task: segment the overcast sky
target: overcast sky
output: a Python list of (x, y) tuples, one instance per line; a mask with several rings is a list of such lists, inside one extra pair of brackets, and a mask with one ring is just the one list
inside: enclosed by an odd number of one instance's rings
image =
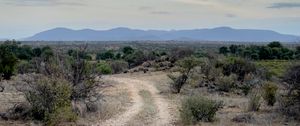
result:
[(235, 28), (268, 29), (282, 33), (300, 35), (300, 0), (0, 0), (0, 38), (20, 38), (30, 36), (38, 32), (58, 27), (65, 27), (75, 29), (82, 29), (87, 28), (99, 30), (120, 27), (125, 27), (141, 29), (162, 29), (166, 30), (179, 29), (210, 28), (222, 26), (229, 26)]

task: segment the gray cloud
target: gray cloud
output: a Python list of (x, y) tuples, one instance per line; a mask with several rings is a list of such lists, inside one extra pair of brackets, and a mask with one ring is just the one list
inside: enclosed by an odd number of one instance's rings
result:
[(151, 14), (160, 15), (168, 15), (172, 13), (168, 11), (164, 11), (158, 10), (156, 8), (149, 6), (142, 6), (138, 8), (138, 10), (146, 12)]
[(151, 14), (162, 15), (168, 15), (173, 14), (171, 12), (167, 11), (154, 11), (150, 12)]
[(138, 10), (146, 11), (149, 10), (153, 10), (155, 8), (148, 6), (141, 6), (143, 7), (139, 7)]
[(60, 5), (69, 6), (82, 6), (86, 5), (84, 3), (74, 2), (66, 2), (62, 0), (5, 0), (1, 2), (7, 5), (18, 6), (62, 6)]
[(238, 15), (231, 14), (225, 14), (225, 17), (232, 18), (238, 17), (236, 16)]
[(283, 2), (279, 3), (274, 3), (270, 6), (266, 7), (269, 8), (277, 9), (288, 8), (300, 8), (300, 3), (294, 3)]

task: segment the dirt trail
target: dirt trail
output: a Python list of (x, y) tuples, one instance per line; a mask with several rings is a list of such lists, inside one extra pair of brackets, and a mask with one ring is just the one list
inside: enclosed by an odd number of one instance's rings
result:
[(108, 77), (105, 79), (110, 79), (115, 81), (121, 84), (122, 86), (126, 86), (127, 88), (133, 103), (133, 105), (131, 106), (123, 113), (122, 114), (105, 121), (98, 124), (96, 125), (101, 126), (125, 126), (129, 120), (130, 121), (133, 118), (141, 111), (143, 104), (143, 100), (139, 94), (140, 89), (141, 90), (146, 90), (150, 92), (154, 100), (154, 104), (157, 106), (158, 112), (152, 124), (150, 125), (157, 126), (167, 126), (172, 125), (171, 122), (172, 117), (171, 117), (168, 106), (169, 106), (167, 101), (160, 95), (158, 90), (156, 88), (152, 82), (145, 80), (141, 80), (137, 78), (127, 77)]

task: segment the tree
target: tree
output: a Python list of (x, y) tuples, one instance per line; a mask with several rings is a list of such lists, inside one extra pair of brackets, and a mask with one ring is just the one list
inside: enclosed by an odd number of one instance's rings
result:
[(127, 55), (124, 57), (125, 61), (127, 61), (129, 65), (129, 68), (131, 68), (141, 64), (145, 61), (146, 58), (144, 52), (139, 50), (137, 51), (134, 52), (134, 53)]
[(171, 62), (174, 63), (178, 60), (179, 60), (186, 57), (191, 56), (194, 52), (192, 49), (188, 48), (175, 48), (171, 50), (170, 57)]
[(128, 46), (124, 47), (122, 51), (123, 51), (124, 54), (131, 54), (135, 51), (134, 50), (132, 47)]
[(219, 53), (222, 54), (227, 55), (228, 51), (229, 53), (228, 47), (222, 46), (224, 47), (219, 48)]
[(107, 52), (97, 54), (96, 59), (98, 60), (102, 59), (101, 60), (113, 59), (114, 57), (114, 55), (113, 50), (110, 50), (106, 51)]
[(262, 47), (261, 47), (259, 51), (259, 55), (260, 59), (272, 59), (272, 48), (264, 46)]
[(228, 48), (230, 49), (230, 53), (235, 54), (236, 54), (238, 50), (238, 46), (236, 45), (232, 45)]
[(41, 58), (42, 57), (45, 61), (47, 61), (52, 57), (54, 56), (54, 53), (51, 47), (50, 46), (46, 46), (42, 48)]
[(9, 80), (13, 74), (13, 73), (15, 70), (15, 68), (17, 64), (18, 60), (14, 53), (12, 52), (12, 48), (9, 47), (12, 47), (6, 44), (2, 44), (4, 45), (0, 45), (0, 75), (5, 79)]
[(187, 57), (183, 59), (178, 61), (177, 63), (181, 68), (180, 73), (181, 71), (181, 75), (180, 76), (176, 78), (177, 77), (168, 76), (175, 82), (171, 83), (171, 88), (173, 93), (180, 93), (182, 87), (186, 82), (189, 77), (191, 70), (202, 63), (200, 60), (194, 57)]
[(40, 57), (42, 53), (42, 49), (40, 48), (35, 48), (32, 50), (33, 56), (37, 57)]
[(281, 43), (277, 41), (275, 41), (270, 43), (267, 45), (267, 46), (271, 48), (276, 48), (274, 47), (278, 48), (282, 48), (283, 47)]

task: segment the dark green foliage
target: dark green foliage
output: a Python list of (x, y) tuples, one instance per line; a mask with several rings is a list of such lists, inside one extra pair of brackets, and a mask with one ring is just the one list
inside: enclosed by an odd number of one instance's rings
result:
[(223, 74), (227, 76), (228, 76), (233, 73), (237, 75), (238, 75), (238, 80), (243, 80), (246, 74), (250, 73), (254, 73), (256, 70), (255, 64), (251, 63), (251, 62), (241, 58), (230, 57), (232, 58), (227, 59), (227, 61), (223, 64), (222, 69), (223, 67)]
[[(244, 57), (248, 59), (260, 60), (275, 59), (292, 59), (297, 58), (297, 54), (300, 54), (290, 49), (283, 47), (283, 45), (279, 42), (272, 42), (265, 46), (255, 46), (253, 45), (249, 46), (235, 45), (231, 45), (228, 51), (228, 48), (224, 46), (219, 49), (219, 53), (225, 55), (230, 52), (231, 54), (240, 56)], [(300, 52), (299, 50), (298, 52)]]
[(68, 55), (74, 57), (78, 57), (82, 59), (90, 60), (93, 58), (89, 55), (88, 54), (88, 53), (76, 50), (70, 49), (72, 50), (68, 50)]
[(124, 54), (129, 55), (127, 54), (131, 54), (135, 51), (134, 50), (132, 47), (128, 46), (127, 46), (122, 49), (124, 50), (122, 50)]
[(217, 111), (223, 106), (222, 102), (219, 102), (212, 100), (199, 96), (191, 96), (189, 97), (188, 97), (182, 101), (182, 104), (180, 112), (180, 116), (183, 123), (187, 124), (196, 123), (200, 121), (213, 121)]
[[(102, 59), (100, 60), (114, 59), (115, 58), (113, 50), (109, 50), (103, 53), (98, 53), (96, 57), (97, 61), (98, 60)], [(119, 54), (118, 57), (119, 59), (121, 56), (121, 54)]]
[(141, 64), (145, 61), (146, 61), (146, 57), (143, 51), (138, 50), (134, 52), (131, 54), (127, 55), (126, 54), (124, 58), (125, 60), (126, 61), (127, 61), (129, 65), (129, 69), (130, 68), (137, 66)]
[(264, 46), (262, 47), (261, 47), (258, 54), (259, 54), (259, 58), (262, 59), (273, 59), (272, 52), (272, 48)]
[(10, 45), (6, 43), (1, 45), (0, 46), (0, 75), (5, 79), (10, 79), (13, 74), (15, 70), (15, 68), (17, 64), (18, 60), (14, 53), (13, 54), (14, 47), (10, 46)]
[(40, 57), (42, 53), (42, 49), (40, 48), (35, 48), (32, 50), (33, 56), (37, 57)]
[(275, 104), (276, 100), (276, 93), (278, 89), (277, 85), (276, 84), (271, 82), (267, 82), (267, 83), (263, 85), (264, 94), (263, 97), (269, 106), (273, 106)]
[(238, 50), (239, 46), (235, 45), (232, 45), (229, 47), (230, 53), (235, 54), (239, 51)]
[(272, 42), (267, 45), (267, 46), (271, 48), (282, 48), (283, 47), (281, 43), (277, 41)]
[(224, 47), (222, 47), (219, 49), (219, 53), (222, 54), (227, 55), (227, 53), (229, 53), (228, 47), (223, 46)]
[(42, 56), (45, 61), (49, 61), (50, 58), (54, 56), (54, 53), (51, 47), (47, 46), (46, 46), (42, 48), (41, 58)]
[(29, 60), (33, 57), (33, 53), (31, 47), (26, 45), (19, 47), (18, 52), (17, 50), (16, 54), (19, 59), (25, 60)]

